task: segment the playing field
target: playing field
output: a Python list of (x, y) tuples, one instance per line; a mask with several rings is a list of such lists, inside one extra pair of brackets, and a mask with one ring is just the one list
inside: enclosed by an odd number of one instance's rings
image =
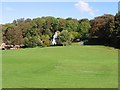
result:
[(46, 88), (117, 88), (118, 86), (118, 51), (112, 48), (101, 46), (81, 46), (73, 45), (75, 46), (58, 47), (54, 47), (38, 48), (40, 47), (34, 48), (25, 49), (13, 50), (7, 50), (2, 52), (3, 54), (3, 60), (2, 58), (3, 64), (3, 88), (8, 88), (8, 87), (13, 88), (17, 88), (21, 87), (24, 88), (41, 88), (39, 87)]

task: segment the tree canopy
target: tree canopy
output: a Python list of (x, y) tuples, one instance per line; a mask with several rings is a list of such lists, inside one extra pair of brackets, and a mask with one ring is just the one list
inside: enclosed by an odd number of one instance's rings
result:
[[(1, 42), (3, 42), (9, 45), (22, 45), (26, 47), (46, 46), (50, 46), (51, 44), (51, 40), (53, 39), (53, 35), (54, 35), (56, 31), (59, 32), (58, 36), (56, 39), (57, 44), (69, 45), (70, 44), (73, 42), (81, 40), (88, 40), (89, 43), (90, 41), (90, 40), (94, 38), (98, 39), (98, 43), (100, 38), (102, 40), (102, 44), (119, 48), (118, 42), (119, 44), (120, 40), (120, 12), (119, 12), (114, 16), (110, 14), (107, 14), (100, 16), (93, 18), (95, 19), (89, 20), (86, 18), (78, 20), (73, 18), (67, 18), (65, 19), (61, 18), (57, 18), (50, 16), (38, 18), (30, 19), (31, 18), (25, 19), (23, 18), (15, 20), (14, 19), (12, 23), (3, 24), (1, 28), (1, 32), (3, 37)], [(93, 43), (94, 45), (94, 42)]]

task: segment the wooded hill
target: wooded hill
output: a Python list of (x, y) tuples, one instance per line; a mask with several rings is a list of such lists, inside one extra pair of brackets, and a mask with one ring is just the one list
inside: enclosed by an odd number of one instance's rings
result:
[(61, 18), (57, 18), (50, 16), (38, 18), (30, 19), (25, 19), (23, 18), (15, 20), (11, 23), (6, 24), (2, 25), (2, 27), (0, 31), (2, 34), (2, 42), (3, 42), (8, 45), (21, 45), (25, 47), (47, 46), (53, 45), (52, 44), (53, 35), (54, 35), (56, 31), (58, 34), (57, 38), (55, 39), (57, 44), (55, 45), (69, 45), (73, 42), (82, 41), (84, 41), (84, 44), (101, 45), (111, 46), (116, 48), (120, 48), (119, 44), (120, 40), (120, 12), (117, 12), (115, 16), (110, 14), (106, 14), (102, 16), (95, 17), (94, 19), (90, 20), (86, 19), (88, 18), (77, 20), (78, 19), (68, 18), (65, 19)]

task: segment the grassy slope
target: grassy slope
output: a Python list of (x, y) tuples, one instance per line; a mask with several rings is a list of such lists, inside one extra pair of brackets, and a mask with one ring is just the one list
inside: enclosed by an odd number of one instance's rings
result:
[(17, 50), (3, 51), (3, 87), (23, 87), (27, 88), (44, 87), (51, 88), (49, 87), (60, 88), (60, 87), (64, 88), (69, 87), (74, 88), (89, 88), (94, 87), (92, 88), (97, 88), (104, 87), (102, 88), (110, 87), (108, 88), (113, 87), (111, 88), (117, 87), (117, 80), (118, 82), (117, 74), (118, 74), (117, 70), (118, 66), (117, 61), (118, 59), (117, 54), (117, 50), (110, 48), (102, 46), (81, 46), (73, 45), (75, 46), (61, 47), (57, 47), (41, 48), (25, 49)]

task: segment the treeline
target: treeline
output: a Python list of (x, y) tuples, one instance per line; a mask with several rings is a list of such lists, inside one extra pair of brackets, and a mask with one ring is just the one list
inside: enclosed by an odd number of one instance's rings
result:
[(49, 16), (45, 17), (30, 19), (29, 18), (27, 19), (22, 18), (17, 20), (15, 20), (11, 23), (2, 25), (2, 42), (6, 43), (8, 45), (20, 45), (26, 47), (46, 46), (48, 46), (52, 45), (53, 36), (55, 33), (56, 31), (58, 34), (56, 40), (57, 45), (70, 45), (72, 42), (81, 41), (81, 40), (85, 42), (85, 44), (98, 44), (110, 46), (118, 48), (120, 48), (119, 46), (120, 38), (120, 12), (115, 15), (115, 16), (108, 14), (102, 15), (104, 16), (99, 16), (93, 19), (94, 20), (83, 19), (79, 20), (71, 18), (64, 19), (62, 18), (57, 18)]

